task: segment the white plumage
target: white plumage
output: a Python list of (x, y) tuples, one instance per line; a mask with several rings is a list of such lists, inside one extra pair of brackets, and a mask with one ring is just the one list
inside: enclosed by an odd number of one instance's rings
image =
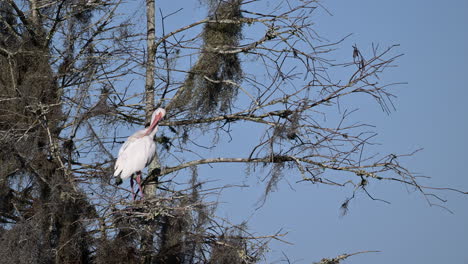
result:
[(152, 137), (148, 136), (143, 136), (146, 130), (140, 130), (135, 133), (131, 136), (126, 141), (119, 151), (119, 155), (115, 165), (115, 169), (114, 176), (116, 177), (120, 176), (121, 179), (127, 179), (133, 174), (144, 169), (149, 163), (154, 156), (156, 147)]
[[(146, 129), (140, 130), (131, 135), (122, 146), (119, 151), (118, 157), (115, 166), (114, 176), (118, 185), (122, 179), (130, 178), (133, 174), (137, 174), (137, 180), (141, 192), (141, 171), (151, 162), (156, 150), (156, 146), (153, 139), (158, 129), (157, 125), (166, 113), (164, 109), (158, 108), (152, 115), (150, 126)], [(132, 191), (133, 193), (133, 178), (131, 178)]]

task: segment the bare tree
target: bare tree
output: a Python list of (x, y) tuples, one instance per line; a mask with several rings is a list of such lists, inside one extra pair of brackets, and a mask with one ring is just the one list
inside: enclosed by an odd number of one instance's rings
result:
[[(205, 188), (205, 175), (198, 175), (198, 167), (203, 164), (226, 163), (243, 163), (252, 175), (266, 177), (263, 202), (285, 176), (294, 177), (301, 184), (354, 185), (354, 191), (342, 204), (344, 214), (356, 192), (364, 192), (371, 200), (380, 200), (366, 189), (368, 185), (397, 182), (418, 190), (429, 203), (444, 202), (434, 191), (461, 191), (450, 189), (439, 189), (421, 185), (417, 177), (399, 163), (409, 154), (375, 155), (367, 151), (375, 136), (371, 126), (353, 121), (354, 107), (347, 101), (354, 96), (367, 96), (374, 99), (386, 113), (393, 109), (391, 88), (398, 83), (381, 83), (379, 76), (400, 57), (396, 45), (387, 48), (373, 47), (371, 54), (365, 54), (356, 46), (350, 48), (350, 56), (337, 61), (333, 52), (347, 40), (327, 41), (318, 34), (314, 26), (315, 14), (322, 7), (315, 1), (291, 1), (272, 4), (267, 11), (250, 7), (268, 1), (212, 0), (198, 2), (208, 13), (206, 18), (167, 33), (167, 18), (178, 16), (180, 10), (169, 14), (157, 9), (158, 0), (136, 1), (137, 9), (120, 0), (9, 0), (0, 2), (0, 157), (2, 163), (0, 170), (0, 258), (12, 263), (254, 263), (262, 260), (269, 240), (282, 240), (283, 233), (260, 236), (249, 233), (246, 223), (232, 224), (216, 215), (216, 204), (208, 201), (228, 185), (213, 189)], [(153, 109), (162, 106), (168, 111), (162, 130), (157, 136), (158, 149), (144, 182), (145, 200), (130, 202), (126, 188), (113, 185), (111, 178), (116, 151), (131, 128), (147, 125)], [(254, 145), (245, 144), (243, 154), (235, 157), (230, 150), (219, 150), (220, 157), (211, 158), (209, 153), (247, 128), (262, 132)], [(336, 263), (355, 254), (345, 254), (333, 259), (323, 259), (323, 263)]]

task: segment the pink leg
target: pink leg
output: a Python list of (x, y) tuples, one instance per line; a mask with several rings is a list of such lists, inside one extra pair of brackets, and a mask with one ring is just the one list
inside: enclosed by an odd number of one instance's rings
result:
[(138, 184), (141, 197), (142, 198), (144, 198), (143, 187), (142, 189), (141, 180), (141, 171), (139, 171), (138, 173), (137, 171), (137, 176), (136, 180)]

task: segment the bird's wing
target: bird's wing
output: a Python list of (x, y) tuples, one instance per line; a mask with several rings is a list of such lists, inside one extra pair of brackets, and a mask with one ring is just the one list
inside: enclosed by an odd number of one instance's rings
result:
[(114, 176), (119, 176), (123, 179), (130, 177), (135, 172), (143, 170), (146, 165), (149, 156), (154, 154), (154, 149), (152, 154), (150, 151), (152, 147), (148, 146), (149, 141), (144, 137), (142, 138), (136, 139), (126, 142), (122, 147), (115, 165), (115, 169)]
[(126, 142), (123, 144), (119, 150), (118, 156), (120, 156), (125, 150), (131, 142), (129, 137)]
[(123, 144), (119, 150), (119, 157), (123, 151), (133, 142), (137, 140), (142, 138), (145, 132), (145, 130), (139, 130), (127, 138), (126, 142)]

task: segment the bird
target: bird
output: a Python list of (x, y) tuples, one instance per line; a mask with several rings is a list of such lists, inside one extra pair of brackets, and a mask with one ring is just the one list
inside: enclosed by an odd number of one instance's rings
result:
[(138, 184), (141, 197), (143, 198), (143, 192), (141, 184), (141, 172), (152, 160), (155, 154), (156, 149), (156, 145), (154, 141), (154, 137), (158, 129), (158, 123), (162, 120), (166, 113), (165, 109), (159, 108), (153, 112), (149, 127), (138, 131), (131, 135), (121, 147), (118, 154), (114, 169), (115, 184), (117, 185), (121, 184), (123, 179), (126, 179), (130, 177), (130, 182), (133, 199), (134, 201), (136, 198), (136, 194), (133, 189), (133, 175), (136, 174), (136, 180)]

